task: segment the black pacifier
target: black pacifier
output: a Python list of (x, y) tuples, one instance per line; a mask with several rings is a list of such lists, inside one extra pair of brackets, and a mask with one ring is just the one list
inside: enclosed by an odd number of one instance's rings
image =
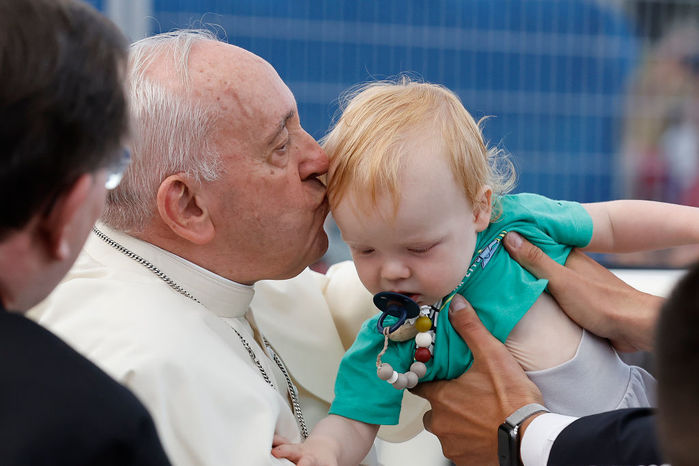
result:
[(380, 292), (373, 296), (373, 301), (377, 308), (383, 312), (377, 323), (377, 330), (383, 335), (385, 329), (383, 322), (388, 315), (398, 318), (398, 321), (388, 329), (389, 333), (393, 333), (408, 319), (416, 317), (420, 314), (420, 309), (417, 303), (407, 296), (393, 292)]

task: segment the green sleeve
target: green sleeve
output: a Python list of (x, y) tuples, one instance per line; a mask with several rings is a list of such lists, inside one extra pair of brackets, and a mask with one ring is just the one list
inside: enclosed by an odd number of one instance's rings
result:
[(591, 217), (580, 203), (572, 201), (553, 200), (536, 194), (525, 193), (517, 195), (502, 197), (503, 211), (511, 213), (511, 222), (530, 222), (557, 243), (568, 246), (579, 247), (587, 246), (592, 238), (593, 226)]
[[(390, 384), (378, 378), (376, 371), (376, 360), (384, 345), (384, 337), (376, 329), (377, 316), (365, 321), (354, 343), (342, 359), (335, 384), (335, 397), (330, 409), (330, 413), (371, 424), (392, 425), (398, 424), (402, 398), (404, 390), (397, 390)], [(386, 352), (382, 357), (382, 361), (390, 364), (399, 374), (408, 371), (413, 359), (414, 349), (414, 339), (406, 342), (390, 342)], [(392, 318), (387, 318), (385, 324), (390, 326)]]

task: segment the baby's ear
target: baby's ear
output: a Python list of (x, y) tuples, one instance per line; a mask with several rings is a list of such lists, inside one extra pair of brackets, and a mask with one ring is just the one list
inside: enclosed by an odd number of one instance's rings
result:
[(488, 185), (484, 185), (475, 199), (473, 207), (474, 217), (474, 222), (477, 232), (481, 232), (487, 228), (490, 222), (492, 211), (491, 199), (492, 197), (492, 188)]

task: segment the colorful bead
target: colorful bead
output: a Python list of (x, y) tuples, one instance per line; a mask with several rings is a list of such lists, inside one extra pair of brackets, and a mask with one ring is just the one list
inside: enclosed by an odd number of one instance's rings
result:
[(432, 336), (430, 333), (426, 332), (421, 332), (423, 333), (418, 333), (415, 337), (416, 346), (419, 348), (425, 348), (429, 347), (432, 343)]
[(418, 332), (428, 332), (432, 327), (432, 321), (427, 317), (423, 315), (419, 317), (416, 321), (414, 325)]
[(406, 373), (405, 374), (407, 381), (406, 388), (410, 389), (414, 388), (417, 384), (419, 379), (417, 375), (414, 372), (410, 371)]
[[(437, 324), (437, 318), (440, 310), (432, 306), (422, 305), (419, 315), (405, 322), (401, 329), (404, 330), (408, 329), (412, 331), (412, 335), (403, 335), (398, 339), (394, 338), (395, 334), (384, 334), (384, 348), (377, 357), (377, 376), (399, 390), (414, 388), (426, 374), (427, 370), (425, 363), (432, 358), (432, 349), (435, 342), (435, 328)], [(409, 341), (410, 338), (415, 338), (416, 350), (414, 354), (415, 361), (411, 364), (410, 369), (404, 373), (400, 373), (394, 370), (390, 364), (381, 362), (381, 357), (385, 352), (389, 341)]]
[(401, 390), (405, 388), (406, 388), (408, 380), (406, 376), (406, 374), (399, 373), (397, 377), (397, 380), (392, 384), (395, 389)]
[(427, 368), (425, 364), (421, 362), (417, 361), (410, 366), (410, 371), (416, 374), (418, 378), (422, 378), (426, 374)]
[(415, 353), (415, 358), (417, 361), (425, 363), (425, 362), (429, 361), (432, 355), (429, 349), (422, 347), (424, 348), (418, 348)]
[(377, 373), (378, 377), (382, 380), (386, 380), (390, 379), (394, 372), (394, 371), (391, 365), (387, 363), (382, 363), (377, 369)]

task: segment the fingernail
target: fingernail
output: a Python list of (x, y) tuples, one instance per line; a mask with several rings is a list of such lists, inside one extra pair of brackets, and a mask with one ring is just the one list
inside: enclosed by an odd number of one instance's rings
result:
[(522, 238), (518, 233), (514, 232), (510, 232), (506, 235), (505, 240), (508, 244), (510, 246), (514, 248), (518, 248), (521, 246), (522, 242)]
[(455, 313), (460, 311), (466, 308), (466, 304), (461, 300), (452, 300), (449, 310), (450, 313)]

